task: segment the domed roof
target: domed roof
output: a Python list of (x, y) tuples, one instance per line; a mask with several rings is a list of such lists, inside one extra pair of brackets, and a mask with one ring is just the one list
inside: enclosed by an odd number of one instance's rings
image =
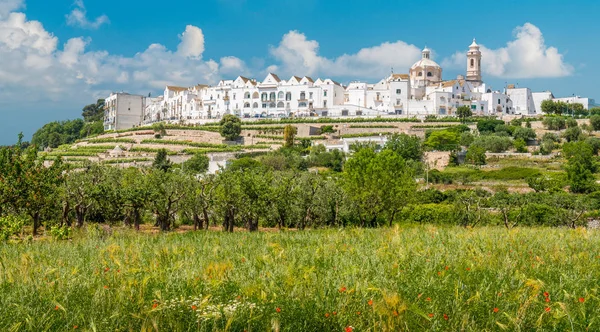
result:
[(426, 58), (422, 58), (422, 59), (415, 63), (411, 68), (412, 69), (428, 67), (428, 68), (431, 67), (441, 68), (436, 62), (430, 59)]
[(475, 38), (474, 40), (473, 38), (473, 43), (468, 47), (473, 48), (478, 48), (479, 46), (476, 42)]

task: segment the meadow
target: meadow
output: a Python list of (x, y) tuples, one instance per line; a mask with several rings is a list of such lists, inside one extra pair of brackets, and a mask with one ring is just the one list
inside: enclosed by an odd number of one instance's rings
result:
[(597, 293), (600, 276), (600, 233), (583, 229), (482, 227), (474, 229), (451, 226), (407, 225), (376, 229), (336, 229), (293, 231), (236, 232), (232, 233), (205, 231), (198, 232), (149, 234), (120, 229), (108, 234), (92, 224), (85, 229), (76, 231), (71, 240), (36, 239), (17, 243), (0, 243), (0, 331), (88, 330), (97, 331), (140, 331), (371, 331), (434, 330), (439, 331), (600, 330), (600, 300)]

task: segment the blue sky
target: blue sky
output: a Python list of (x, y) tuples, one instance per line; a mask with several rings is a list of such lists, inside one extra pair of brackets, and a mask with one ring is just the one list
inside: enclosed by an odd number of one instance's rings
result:
[(551, 90), (556, 96), (578, 95), (599, 98), (595, 77), (600, 76), (600, 65), (595, 59), (600, 47), (595, 41), (600, 25), (596, 18), (600, 5), (597, 1), (528, 1), (478, 2), (473, 8), (464, 2), (440, 1), (402, 1), (232, 0), (176, 1), (56, 0), (51, 2), (39, 0), (0, 0), (0, 111), (3, 119), (0, 123), (0, 145), (15, 142), (18, 131), (23, 131), (28, 140), (34, 131), (46, 122), (78, 117), (83, 106), (112, 91), (160, 94), (165, 84), (188, 85), (199, 83), (215, 84), (220, 78), (231, 79), (240, 74), (261, 80), (269, 70), (285, 78), (293, 74), (298, 76), (329, 77), (344, 82), (352, 80), (378, 81), (394, 67), (396, 73), (408, 72), (410, 65), (420, 57), (420, 50), (426, 45), (433, 50), (435, 60), (443, 66), (445, 79), (451, 79), (464, 72), (464, 53), (474, 37), (483, 47), (484, 80), (498, 90), (507, 82), (529, 87), (535, 91)]

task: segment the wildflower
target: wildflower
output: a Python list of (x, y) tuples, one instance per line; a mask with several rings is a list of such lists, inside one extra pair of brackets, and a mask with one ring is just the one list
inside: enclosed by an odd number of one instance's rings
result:
[(472, 269), (468, 267), (467, 266), (466, 271), (470, 271)]
[(157, 308), (158, 304), (159, 303), (153, 303), (152, 308), (153, 309)]
[(426, 301), (430, 302), (428, 301), (431, 301), (431, 298), (427, 297), (426, 300)]
[(340, 294), (341, 293), (342, 293), (346, 292), (347, 288), (343, 286), (339, 289)]
[(243, 257), (242, 256), (241, 262), (244, 263), (246, 262), (246, 259)]
[(104, 269), (104, 272), (108, 272), (110, 269), (111, 268), (107, 267)]
[(428, 317), (432, 318), (435, 316), (433, 315), (435, 314), (431, 313), (427, 315), (429, 316)]
[(78, 329), (79, 326), (78, 325), (74, 325), (73, 328), (74, 329)]
[(328, 313), (326, 313), (325, 316), (327, 318), (331, 315)]
[(393, 313), (394, 316), (398, 316), (399, 315), (397, 311), (395, 309)]
[(550, 302), (551, 301), (550, 298), (546, 297), (545, 300), (545, 302)]
[(338, 314), (337, 313), (335, 310), (333, 313), (334, 316)]
[(358, 310), (356, 314), (359, 315), (362, 313), (359, 311)]
[(545, 310), (546, 312), (550, 312), (551, 310), (551, 308), (550, 307), (546, 307)]
[(494, 314), (495, 313), (498, 313), (499, 311), (499, 307), (498, 309), (497, 307), (493, 309)]
[(352, 326), (348, 326), (345, 328), (345, 332), (352, 332), (354, 328)]
[(585, 298), (583, 297), (581, 297), (577, 300), (581, 303), (584, 303), (585, 302)]
[(449, 266), (445, 266), (445, 270), (449, 270)]
[(418, 298), (419, 298), (423, 295), (422, 294), (423, 293), (418, 294)]
[(496, 295), (499, 297), (503, 296), (502, 295), (502, 293), (500, 292)]
[(371, 306), (373, 305), (373, 300), (372, 299), (368, 301), (368, 305)]
[(57, 304), (54, 309), (55, 311), (58, 310), (59, 310), (59, 306)]
[(442, 273), (440, 272), (436, 273), (439, 275), (437, 276), (441, 276)]
[(191, 308), (192, 310), (196, 311), (197, 310), (197, 306), (196, 305), (192, 305)]
[(104, 289), (108, 289), (109, 287), (106, 285), (103, 286)]
[(280, 313), (281, 312), (281, 308), (277, 307), (276, 310), (277, 313)]
[(549, 293), (547, 292), (545, 292), (543, 293), (544, 297), (548, 298), (549, 297)]
[(448, 320), (449, 318), (450, 317), (446, 314), (443, 314), (443, 316), (444, 320)]

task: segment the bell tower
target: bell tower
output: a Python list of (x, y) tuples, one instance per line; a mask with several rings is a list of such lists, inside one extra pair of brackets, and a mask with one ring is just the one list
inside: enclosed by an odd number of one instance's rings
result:
[(469, 50), (467, 54), (467, 65), (466, 80), (477, 85), (482, 83), (481, 70), (481, 57), (482, 57), (479, 45), (476, 42), (473, 38), (473, 43), (469, 46)]

